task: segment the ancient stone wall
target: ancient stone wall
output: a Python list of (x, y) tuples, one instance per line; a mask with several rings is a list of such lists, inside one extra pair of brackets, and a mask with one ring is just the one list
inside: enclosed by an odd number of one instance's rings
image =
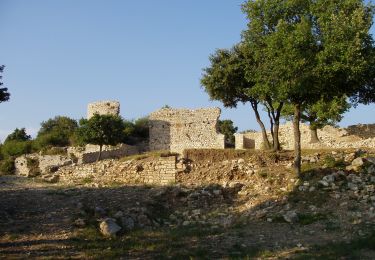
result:
[(219, 149), (224, 149), (224, 135), (218, 133), (217, 128), (218, 121), (221, 112), (219, 108), (209, 108), (207, 109), (199, 109), (195, 110), (181, 109), (162, 109), (151, 114), (149, 118), (150, 120), (150, 150), (165, 150), (182, 154), (184, 149), (214, 148)]
[(105, 115), (119, 115), (120, 111), (120, 103), (117, 101), (98, 101), (100, 102), (96, 102), (88, 104), (87, 117), (87, 119), (90, 119), (94, 114)]
[[(333, 148), (375, 148), (375, 138), (364, 138), (362, 137), (373, 136), (375, 132), (372, 132), (371, 127), (360, 127), (352, 126), (347, 129), (333, 127), (331, 126), (327, 126), (322, 129), (318, 130), (318, 136), (321, 142), (319, 143), (310, 143), (311, 134), (308, 124), (301, 124), (300, 128), (301, 130), (301, 145), (303, 149)], [(235, 134), (236, 144), (236, 149), (262, 149), (262, 143), (263, 141), (261, 132), (251, 132), (243, 134)], [(288, 150), (294, 150), (294, 145), (293, 126), (291, 122), (280, 126), (279, 138), (282, 148)], [(268, 132), (269, 141), (272, 141), (272, 135)], [(355, 133), (357, 134), (350, 134)]]
[(19, 175), (29, 177), (38, 174), (47, 174), (56, 171), (60, 167), (69, 165), (73, 163), (71, 159), (66, 156), (56, 155), (48, 155), (30, 154), (28, 155), (24, 155), (16, 158), (15, 162), (16, 174)]
[(177, 170), (176, 157), (171, 155), (170, 157), (150, 158), (143, 160), (130, 160), (126, 161), (110, 160), (104, 160), (97, 163), (63, 167), (56, 173), (60, 176), (60, 181), (72, 184), (80, 183), (84, 182), (88, 184), (93, 183), (99, 183), (104, 185), (110, 183), (146, 184), (153, 184), (166, 185), (175, 182)]
[[(77, 164), (81, 164), (92, 163), (96, 161), (98, 157), (99, 153), (99, 145), (90, 145), (90, 144), (83, 147), (68, 147), (68, 155), (74, 155), (77, 160)], [(140, 153), (140, 148), (137, 146), (132, 146), (124, 144), (120, 144), (116, 146), (103, 146), (101, 157), (101, 159), (112, 159), (119, 158), (136, 154)]]

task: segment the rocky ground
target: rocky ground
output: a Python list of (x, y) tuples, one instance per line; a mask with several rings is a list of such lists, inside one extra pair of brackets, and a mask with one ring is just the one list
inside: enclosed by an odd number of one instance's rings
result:
[(9, 176), (0, 176), (0, 258), (44, 258), (48, 259), (85, 258), (101, 259), (106, 258), (139, 259), (170, 258), (202, 258), (299, 259), (375, 259), (375, 157), (372, 151), (336, 151), (305, 151), (302, 177), (292, 174), (290, 153), (245, 155), (241, 158), (199, 157), (180, 161), (183, 166), (177, 177), (177, 184), (164, 187), (156, 186), (83, 183), (74, 186), (62, 183), (51, 184), (38, 179)]

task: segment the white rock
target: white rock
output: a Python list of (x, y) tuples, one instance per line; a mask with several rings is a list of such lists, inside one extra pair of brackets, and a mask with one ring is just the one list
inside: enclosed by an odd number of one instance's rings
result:
[(359, 167), (363, 165), (364, 163), (364, 159), (360, 157), (355, 159), (354, 159), (351, 164), (352, 166)]

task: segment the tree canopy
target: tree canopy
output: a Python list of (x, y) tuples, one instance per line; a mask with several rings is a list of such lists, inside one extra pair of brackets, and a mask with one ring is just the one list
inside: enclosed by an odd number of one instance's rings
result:
[(373, 8), (360, 0), (334, 0), (330, 1), (322, 0), (315, 1), (305, 0), (249, 0), (244, 4), (243, 9), (249, 19), (248, 28), (243, 34), (244, 42), (253, 53), (255, 67), (252, 71), (252, 79), (258, 89), (262, 88), (267, 92), (274, 92), (274, 100), (291, 104), (294, 110), (295, 163), (295, 170), (300, 173), (301, 149), (299, 123), (303, 106), (316, 103), (320, 100), (326, 101), (336, 97), (346, 96), (351, 97), (361, 90), (365, 84), (372, 82), (367, 74), (373, 63), (373, 42), (369, 30), (372, 24)]
[[(0, 103), (3, 102), (8, 101), (10, 97), (10, 95), (7, 88), (2, 88), (3, 83), (0, 81), (0, 99)], [(2, 75), (1, 75), (3, 72), (5, 66), (3, 65), (1, 65), (0, 68), (0, 80), (1, 80), (2, 79)]]
[(235, 147), (235, 138), (234, 134), (237, 132), (238, 128), (234, 126), (234, 124), (232, 120), (219, 120), (218, 124), (218, 128), (220, 133), (225, 135), (225, 146), (228, 147)]
[(11, 134), (7, 136), (4, 143), (6, 143), (10, 141), (27, 141), (31, 139), (31, 136), (29, 135), (27, 135), (25, 127), (20, 129), (16, 128)]
[(68, 117), (62, 116), (57, 116), (41, 123), (41, 127), (37, 135), (37, 141), (41, 147), (52, 146), (65, 146), (70, 145), (71, 141), (70, 140), (74, 134), (75, 130), (79, 127), (77, 121)]
[(123, 140), (124, 130), (124, 123), (121, 117), (112, 115), (102, 115), (96, 114), (88, 120), (81, 121), (82, 125), (78, 128), (77, 133), (78, 137), (85, 143), (99, 145), (100, 148), (98, 158), (99, 161), (101, 157), (102, 149), (103, 145), (115, 145), (119, 143)]

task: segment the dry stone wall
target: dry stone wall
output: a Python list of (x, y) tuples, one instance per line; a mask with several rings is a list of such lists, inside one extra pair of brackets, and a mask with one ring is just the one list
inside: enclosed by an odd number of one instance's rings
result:
[(16, 158), (15, 163), (16, 174), (19, 175), (28, 177), (39, 174), (47, 174), (56, 171), (60, 167), (70, 165), (73, 163), (71, 159), (65, 156), (57, 155), (48, 155), (30, 154), (28, 155), (24, 155)]
[(221, 112), (219, 108), (209, 108), (207, 109), (199, 109), (195, 110), (181, 109), (162, 109), (151, 114), (149, 118), (150, 120), (150, 150), (165, 150), (182, 154), (185, 149), (198, 149), (203, 148), (224, 149), (224, 135), (218, 133), (217, 128), (218, 121)]
[[(77, 164), (81, 164), (92, 163), (96, 161), (98, 157), (99, 153), (99, 146), (95, 145), (90, 145), (90, 144), (83, 147), (68, 147), (68, 155), (74, 155), (77, 159)], [(137, 146), (132, 146), (124, 144), (120, 144), (116, 146), (103, 146), (103, 150), (101, 155), (101, 159), (110, 159), (119, 158), (136, 154), (140, 153), (140, 148)]]
[(116, 183), (139, 184), (151, 184), (166, 185), (175, 182), (177, 170), (176, 156), (169, 156), (171, 157), (150, 158), (143, 160), (130, 160), (126, 161), (112, 160), (104, 160), (97, 163), (63, 167), (56, 172), (59, 176), (60, 181), (65, 182), (70, 184), (85, 183), (89, 185), (94, 184), (99, 185), (103, 185)]
[[(346, 129), (327, 126), (322, 129), (318, 130), (318, 136), (321, 142), (319, 143), (310, 143), (310, 139), (311, 135), (309, 127), (307, 124), (301, 124), (300, 128), (301, 130), (301, 145), (303, 149), (334, 148), (375, 148), (375, 141), (374, 132), (368, 124), (367, 127), (359, 126), (351, 126)], [(250, 132), (243, 134), (235, 134), (236, 144), (236, 149), (262, 149), (262, 134), (259, 132)], [(294, 150), (293, 123), (289, 123), (280, 126), (279, 138), (283, 149), (290, 150)], [(272, 137), (270, 133), (268, 133), (269, 140), (271, 141)], [(373, 136), (369, 138), (365, 138), (363, 137)]]
[(94, 114), (105, 115), (119, 115), (120, 111), (120, 103), (117, 101), (98, 101), (100, 102), (96, 102), (88, 104), (87, 117), (87, 119), (90, 119)]

